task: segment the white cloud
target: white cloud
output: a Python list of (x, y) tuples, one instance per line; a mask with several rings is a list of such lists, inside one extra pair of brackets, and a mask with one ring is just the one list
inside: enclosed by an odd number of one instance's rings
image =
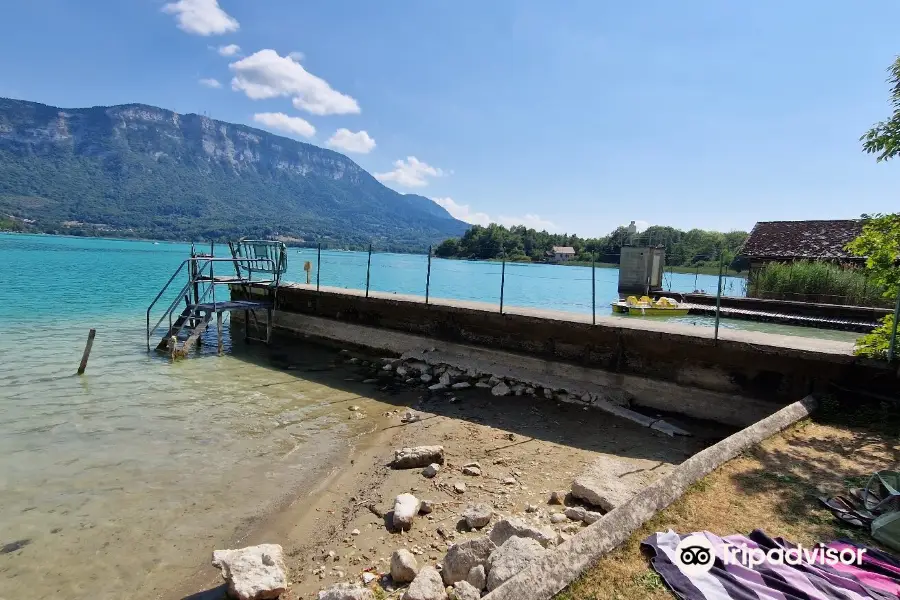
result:
[(304, 60), (305, 56), (303, 52), (296, 51), (288, 53), (288, 58), (289, 58), (295, 62), (300, 62)]
[(375, 140), (364, 130), (355, 133), (345, 128), (340, 128), (325, 142), (328, 146), (349, 152), (367, 154), (376, 146)]
[(222, 87), (222, 84), (217, 80), (213, 78), (203, 78), (198, 81), (198, 83), (208, 88), (217, 89)]
[(559, 231), (560, 227), (552, 221), (543, 218), (538, 215), (528, 213), (523, 216), (518, 217), (512, 216), (499, 216), (497, 222), (508, 227), (516, 225), (521, 225), (538, 230), (546, 230), (549, 232), (555, 232)]
[(360, 112), (360, 107), (354, 98), (336, 91), (324, 80), (306, 71), (303, 66), (288, 57), (281, 57), (275, 50), (265, 49), (229, 65), (235, 75), (232, 81), (232, 88), (237, 91), (242, 91), (250, 98), (255, 100), (279, 97), (292, 97), (294, 107), (317, 115), (342, 114), (355, 114)]
[(218, 35), (236, 31), (240, 28), (239, 22), (219, 7), (218, 0), (180, 0), (163, 5), (162, 12), (175, 15), (178, 23), (178, 27), (186, 32), (203, 36)]
[(302, 118), (289, 116), (283, 113), (258, 113), (253, 116), (254, 121), (272, 129), (308, 138), (312, 137), (316, 131), (314, 126)]
[(374, 173), (375, 178), (382, 182), (393, 182), (401, 186), (410, 187), (423, 187), (429, 184), (428, 177), (440, 177), (446, 174), (439, 168), (433, 167), (424, 162), (420, 161), (415, 156), (409, 156), (406, 160), (400, 159), (394, 162), (395, 170), (384, 173)]
[(508, 227), (516, 225), (524, 225), (529, 228), (553, 232), (559, 230), (558, 225), (537, 215), (527, 214), (521, 217), (507, 216), (499, 216), (494, 218), (483, 212), (472, 211), (470, 205), (458, 203), (448, 196), (443, 198), (431, 198), (434, 202), (446, 209), (451, 216), (462, 221), (475, 225), (487, 226), (492, 223), (497, 223)]
[(216, 51), (222, 56), (234, 56), (238, 54), (241, 49), (239, 45), (235, 44), (229, 44), (227, 45), (219, 46)]

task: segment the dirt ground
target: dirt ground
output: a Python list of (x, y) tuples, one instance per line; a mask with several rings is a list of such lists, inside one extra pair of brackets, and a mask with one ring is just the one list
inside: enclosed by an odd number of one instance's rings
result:
[(827, 419), (819, 423), (807, 419), (753, 448), (724, 465), (696, 484), (683, 497), (661, 512), (620, 547), (605, 557), (591, 570), (558, 596), (555, 600), (609, 600), (666, 599), (674, 597), (641, 554), (640, 542), (654, 532), (672, 529), (680, 533), (707, 530), (721, 536), (761, 529), (771, 537), (779, 536), (807, 546), (840, 538), (853, 539), (869, 545), (879, 545), (863, 530), (846, 526), (818, 503), (815, 497), (825, 494), (846, 493), (848, 487), (861, 487), (874, 470), (896, 468), (900, 462), (900, 441), (894, 428), (837, 425)]
[[(240, 541), (242, 546), (266, 542), (283, 545), (292, 583), (287, 600), (315, 598), (318, 592), (337, 582), (361, 582), (365, 572), (378, 576), (389, 571), (389, 557), (395, 549), (406, 548), (416, 555), (420, 566), (439, 563), (451, 543), (486, 534), (466, 531), (461, 515), (468, 506), (482, 503), (490, 505), (495, 513), (492, 523), (510, 514), (542, 526), (551, 526), (550, 513), (563, 511), (564, 507), (547, 505), (552, 490), (569, 490), (572, 480), (599, 452), (611, 455), (634, 466), (635, 470), (652, 469), (657, 476), (732, 432), (722, 426), (666, 417), (671, 422), (695, 434), (691, 437), (670, 437), (593, 409), (530, 397), (493, 397), (489, 390), (475, 388), (431, 395), (420, 387), (411, 389), (388, 380), (373, 381), (359, 368), (343, 364), (345, 385), (358, 391), (359, 399), (345, 408), (348, 418), (371, 423), (370, 431), (358, 438), (346, 463), (335, 469), (311, 494), (301, 497)], [(420, 469), (394, 470), (387, 467), (396, 448), (436, 444), (445, 447), (446, 463), (434, 479), (425, 479)], [(419, 516), (410, 532), (393, 532), (383, 515), (392, 509), (394, 497), (407, 491), (433, 504), (433, 513)], [(223, 597), (224, 589), (217, 571), (208, 566), (176, 597), (188, 600), (211, 600)], [(583, 525), (569, 522), (552, 526), (557, 532), (572, 535)], [(478, 461), (482, 476), (464, 476), (462, 466)], [(399, 596), (401, 590), (378, 590), (378, 597)], [(407, 411), (419, 416), (419, 421), (403, 423)], [(466, 486), (462, 494), (453, 488), (459, 482)]]

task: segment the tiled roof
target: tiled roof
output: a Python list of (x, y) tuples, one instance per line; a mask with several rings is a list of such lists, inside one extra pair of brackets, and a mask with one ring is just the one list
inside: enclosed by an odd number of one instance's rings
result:
[(739, 253), (747, 258), (771, 258), (846, 259), (855, 258), (844, 249), (845, 245), (854, 239), (861, 233), (863, 220), (813, 220), (809, 221), (787, 221), (757, 222)]
[(553, 253), (560, 254), (575, 254), (575, 251), (573, 247), (560, 247), (554, 246), (552, 249)]

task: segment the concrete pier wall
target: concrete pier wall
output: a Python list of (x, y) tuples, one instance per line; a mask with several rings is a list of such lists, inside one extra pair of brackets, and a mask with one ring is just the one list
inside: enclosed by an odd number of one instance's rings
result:
[[(784, 405), (810, 393), (832, 391), (833, 386), (896, 389), (897, 381), (892, 369), (883, 364), (853, 357), (851, 343), (731, 330), (722, 331), (719, 341), (712, 340), (712, 329), (630, 318), (598, 317), (596, 326), (590, 322), (592, 316), (515, 308), (501, 314), (491, 305), (442, 300), (426, 305), (418, 297), (377, 294), (364, 298), (359, 291), (330, 289), (317, 292), (313, 286), (292, 285), (279, 288), (276, 327), (299, 332), (298, 317), (306, 315), (324, 319), (527, 356), (605, 372), (604, 381), (615, 385), (617, 375), (623, 385), (627, 376), (674, 384), (684, 390), (683, 404), (693, 389), (720, 394), (722, 399), (743, 397)], [(664, 394), (657, 399), (656, 408), (678, 412)], [(644, 391), (642, 404), (653, 405), (652, 386)]]

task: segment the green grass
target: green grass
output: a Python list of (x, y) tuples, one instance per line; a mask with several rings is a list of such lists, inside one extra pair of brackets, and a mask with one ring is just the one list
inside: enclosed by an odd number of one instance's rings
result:
[(889, 301), (883, 297), (883, 289), (870, 283), (863, 271), (827, 263), (810, 261), (800, 261), (792, 263), (768, 263), (761, 269), (755, 272), (748, 286), (748, 297), (866, 306), (889, 306)]

